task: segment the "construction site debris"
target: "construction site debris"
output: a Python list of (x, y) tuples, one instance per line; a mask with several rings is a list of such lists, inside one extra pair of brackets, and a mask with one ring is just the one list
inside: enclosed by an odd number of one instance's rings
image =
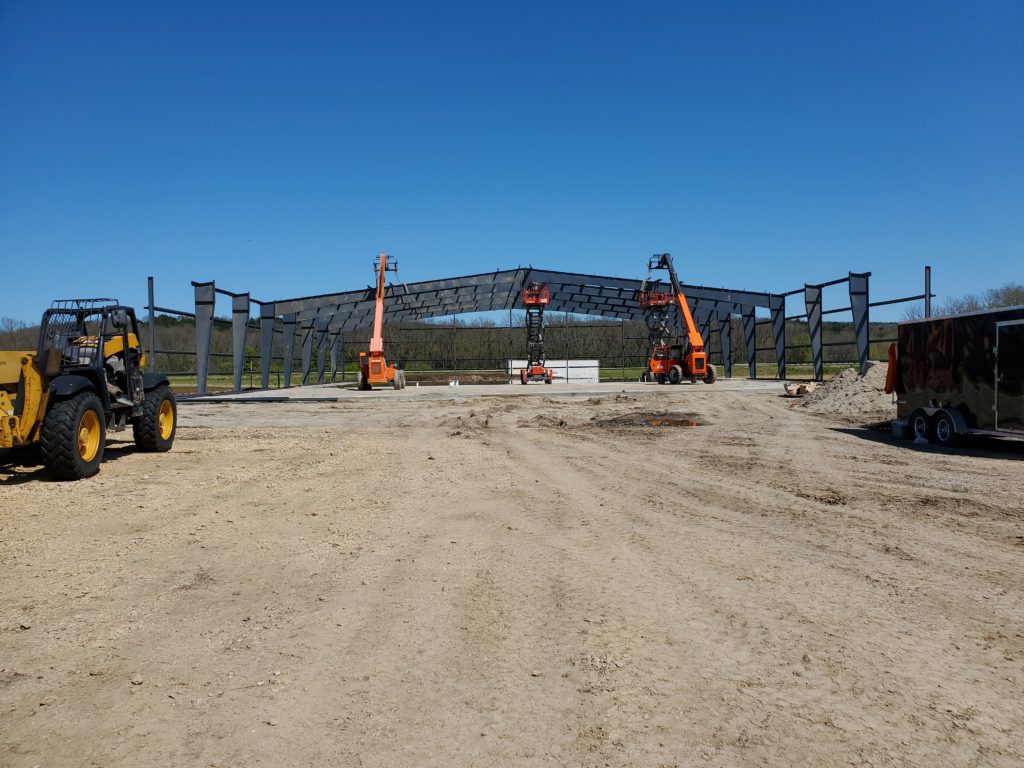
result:
[(853, 368), (846, 369), (832, 380), (817, 387), (813, 392), (809, 392), (800, 399), (797, 405), (813, 413), (855, 423), (872, 422), (895, 418), (896, 411), (892, 396), (884, 393), (886, 364), (870, 362), (863, 377)]

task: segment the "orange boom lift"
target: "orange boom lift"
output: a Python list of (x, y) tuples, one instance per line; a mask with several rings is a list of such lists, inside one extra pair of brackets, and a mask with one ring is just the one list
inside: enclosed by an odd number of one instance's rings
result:
[(374, 321), (369, 353), (359, 352), (359, 373), (358, 390), (370, 390), (374, 384), (381, 385), (392, 384), (395, 390), (404, 389), (406, 383), (404, 370), (387, 363), (383, 351), (383, 319), (386, 271), (397, 272), (397, 261), (390, 261), (387, 254), (378, 254), (373, 266), (377, 274)]
[[(693, 320), (687, 301), (677, 277), (670, 253), (652, 255), (648, 263), (649, 274), (637, 296), (639, 307), (644, 310), (649, 332), (651, 351), (647, 378), (653, 378), (659, 383), (680, 384), (685, 378), (695, 383), (698, 378), (711, 385), (716, 379), (715, 368), (708, 362), (702, 337)], [(686, 329), (686, 338), (673, 344), (668, 325), (668, 312), (673, 305), (677, 306)], [(668, 272), (673, 293), (645, 290), (652, 271), (662, 269)]]

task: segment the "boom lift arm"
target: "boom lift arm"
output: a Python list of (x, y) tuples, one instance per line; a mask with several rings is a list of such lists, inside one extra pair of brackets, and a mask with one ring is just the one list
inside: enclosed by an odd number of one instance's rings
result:
[(389, 261), (389, 256), (383, 253), (378, 255), (374, 263), (377, 276), (373, 330), (370, 342), (369, 352), (359, 352), (359, 377), (358, 388), (362, 390), (370, 390), (373, 384), (384, 385), (390, 383), (394, 389), (403, 389), (405, 385), (405, 372), (394, 365), (388, 365), (383, 352), (383, 322), (386, 272), (397, 272), (397, 261)]
[[(702, 337), (694, 322), (687, 300), (675, 271), (671, 255), (666, 253), (652, 255), (648, 263), (649, 274), (637, 296), (638, 303), (645, 312), (651, 340), (651, 355), (648, 367), (648, 374), (660, 383), (678, 384), (687, 379), (694, 381), (701, 379), (710, 384), (716, 380), (715, 369), (708, 362)], [(668, 313), (672, 303), (677, 306), (685, 326), (686, 338), (685, 343), (674, 344), (669, 340)], [(647, 290), (647, 283), (655, 270), (664, 270), (668, 272), (673, 293)]]
[(694, 322), (684, 293), (674, 268), (671, 253), (653, 255), (649, 261), (649, 272), (659, 268), (667, 270), (673, 290), (676, 296), (676, 302), (686, 327), (687, 335), (693, 353), (704, 353), (704, 344), (701, 335)]

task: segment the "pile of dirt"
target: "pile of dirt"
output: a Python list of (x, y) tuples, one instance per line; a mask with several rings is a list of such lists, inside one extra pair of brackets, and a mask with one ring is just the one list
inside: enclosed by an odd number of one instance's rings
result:
[(887, 365), (883, 363), (870, 363), (863, 377), (853, 368), (844, 370), (834, 379), (822, 385), (798, 401), (798, 406), (814, 413), (837, 418), (841, 420), (859, 423), (875, 422), (895, 418), (896, 409), (892, 396), (884, 392)]

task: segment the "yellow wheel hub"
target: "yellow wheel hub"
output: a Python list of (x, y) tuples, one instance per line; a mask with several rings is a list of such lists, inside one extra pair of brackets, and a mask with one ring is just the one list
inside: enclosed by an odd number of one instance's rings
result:
[(171, 400), (167, 399), (161, 403), (158, 417), (159, 423), (159, 430), (161, 438), (165, 440), (169, 439), (174, 429), (174, 410)]
[(80, 455), (83, 461), (90, 462), (95, 458), (99, 448), (101, 431), (99, 417), (95, 411), (89, 410), (82, 415), (78, 429), (78, 447)]

